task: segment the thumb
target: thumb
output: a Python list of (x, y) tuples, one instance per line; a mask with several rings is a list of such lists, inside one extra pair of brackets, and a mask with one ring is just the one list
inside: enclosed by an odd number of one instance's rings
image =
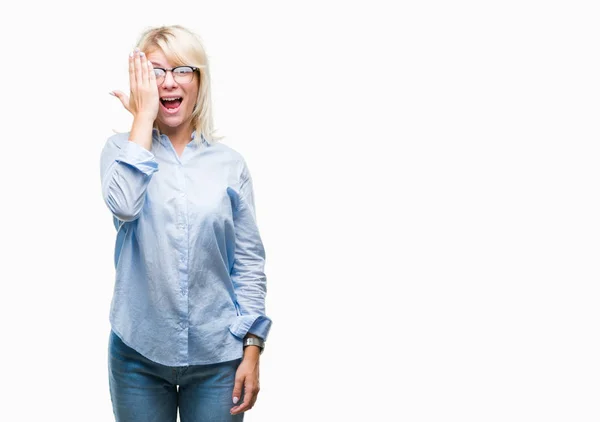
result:
[(129, 106), (129, 98), (127, 95), (120, 91), (110, 91), (109, 94), (114, 96), (118, 98), (126, 109), (128, 111), (131, 113), (131, 110)]
[(232, 400), (234, 404), (238, 403), (242, 393), (243, 381), (244, 381), (243, 377), (236, 377), (232, 396)]

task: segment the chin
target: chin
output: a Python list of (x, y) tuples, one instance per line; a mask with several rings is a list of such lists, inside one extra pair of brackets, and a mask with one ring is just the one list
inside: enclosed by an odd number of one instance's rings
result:
[(170, 117), (163, 118), (159, 120), (159, 123), (163, 125), (168, 127), (175, 128), (181, 125), (184, 121), (185, 120), (178, 116), (168, 116)]

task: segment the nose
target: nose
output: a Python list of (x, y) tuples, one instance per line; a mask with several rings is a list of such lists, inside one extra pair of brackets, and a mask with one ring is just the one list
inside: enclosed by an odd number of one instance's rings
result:
[(171, 88), (177, 85), (176, 81), (174, 79), (172, 71), (168, 70), (167, 69), (162, 85), (166, 88)]

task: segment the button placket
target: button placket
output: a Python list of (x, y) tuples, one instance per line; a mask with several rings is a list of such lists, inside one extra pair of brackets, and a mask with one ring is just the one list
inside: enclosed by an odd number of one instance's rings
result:
[(186, 296), (188, 291), (188, 255), (187, 257), (188, 242), (187, 209), (187, 205), (185, 191), (185, 177), (183, 165), (179, 165), (177, 170), (178, 188), (180, 189), (179, 196), (180, 209), (179, 218), (179, 231), (181, 244), (180, 245), (179, 253), (180, 273), (181, 277), (180, 282), (180, 291), (182, 296)]

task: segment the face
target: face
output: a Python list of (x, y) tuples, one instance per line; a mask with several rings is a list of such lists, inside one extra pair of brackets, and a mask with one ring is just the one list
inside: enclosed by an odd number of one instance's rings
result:
[[(162, 132), (167, 134), (182, 129), (188, 128), (191, 121), (191, 116), (197, 99), (199, 87), (199, 73), (195, 71), (191, 82), (187, 83), (182, 83), (175, 80), (172, 72), (167, 71), (163, 80), (158, 84), (158, 88), (160, 103), (157, 119), (158, 125)], [(153, 66), (166, 69), (170, 69), (174, 67), (173, 63), (168, 62), (163, 52), (159, 49), (147, 53), (147, 59), (152, 62)], [(174, 101), (168, 101), (166, 100), (178, 99)]]

